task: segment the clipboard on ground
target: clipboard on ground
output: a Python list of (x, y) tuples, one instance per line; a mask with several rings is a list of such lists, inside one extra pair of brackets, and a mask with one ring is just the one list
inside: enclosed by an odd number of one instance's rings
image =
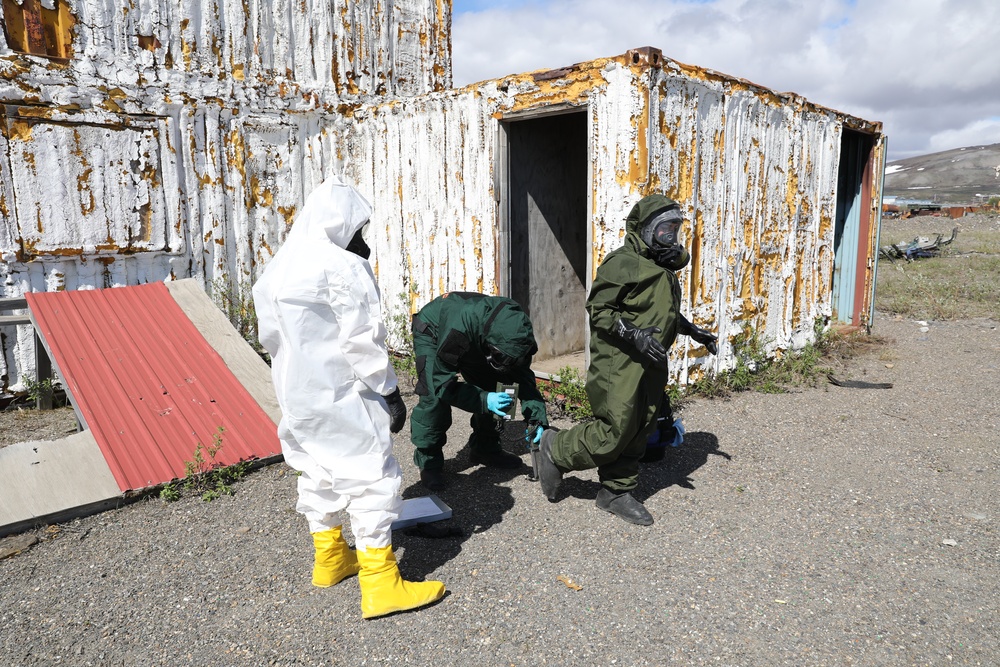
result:
[(391, 530), (398, 530), (424, 523), (430, 523), (452, 518), (452, 509), (448, 506), (436, 495), (432, 495), (404, 500), (398, 519), (392, 523)]

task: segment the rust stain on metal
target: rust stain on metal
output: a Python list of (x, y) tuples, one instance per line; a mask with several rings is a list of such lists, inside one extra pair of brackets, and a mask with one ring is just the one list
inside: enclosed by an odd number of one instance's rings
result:
[(137, 35), (137, 38), (139, 46), (147, 51), (154, 52), (162, 46), (161, 44), (155, 35)]
[(187, 32), (190, 20), (186, 18), (181, 21), (180, 27), (182, 35), (180, 40), (181, 44), (182, 57), (185, 69), (190, 70), (192, 69), (192, 63), (195, 44), (183, 37), (183, 33)]
[(89, 182), (90, 176), (92, 172), (92, 168), (86, 165), (86, 160), (83, 160), (83, 164), (86, 168), (80, 174), (77, 178), (77, 184), (78, 190), (82, 195), (86, 195), (86, 200), (81, 197), (81, 213), (85, 216), (93, 212), (96, 206), (95, 200)]
[(704, 287), (701, 274), (702, 268), (702, 242), (704, 231), (704, 223), (702, 211), (698, 210), (695, 213), (691, 231), (691, 264), (690, 282), (693, 287), (691, 291), (693, 301), (696, 293), (703, 299), (706, 295), (703, 293)]
[(624, 64), (635, 67), (661, 69), (663, 62), (662, 50), (654, 47), (646, 46), (630, 50), (625, 53), (623, 57)]
[(44, 106), (18, 106), (16, 109), (18, 117), (23, 118), (46, 119), (51, 118), (56, 110), (52, 107)]
[(285, 229), (289, 230), (295, 218), (297, 207), (294, 205), (286, 207), (280, 206), (277, 209), (278, 213), (282, 216), (285, 222)]
[(33, 127), (32, 123), (18, 119), (13, 119), (8, 123), (9, 133), (9, 139), (27, 142), (32, 141)]

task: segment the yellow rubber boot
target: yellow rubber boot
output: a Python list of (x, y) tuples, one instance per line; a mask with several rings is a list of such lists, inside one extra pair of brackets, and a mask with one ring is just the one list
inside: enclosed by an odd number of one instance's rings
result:
[(315, 555), (312, 582), (314, 586), (326, 588), (335, 585), (345, 578), (358, 573), (360, 568), (355, 551), (350, 549), (342, 534), (342, 527), (338, 526), (332, 529), (312, 534), (315, 550)]
[(373, 548), (358, 551), (357, 555), (361, 568), (358, 579), (361, 591), (361, 602), (363, 618), (372, 618), (400, 611), (414, 609), (434, 602), (442, 598), (445, 592), (444, 584), (438, 581), (410, 582), (402, 580), (391, 545), (383, 548)]

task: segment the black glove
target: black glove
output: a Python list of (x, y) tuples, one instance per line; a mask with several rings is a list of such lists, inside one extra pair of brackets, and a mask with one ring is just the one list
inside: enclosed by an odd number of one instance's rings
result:
[(623, 340), (632, 344), (641, 355), (654, 366), (666, 368), (668, 353), (661, 343), (654, 338), (653, 334), (662, 332), (659, 327), (650, 327), (643, 329), (639, 329), (630, 321), (619, 318), (612, 327), (612, 333)]
[(402, 400), (398, 386), (394, 391), (383, 397), (387, 404), (390, 417), (390, 433), (397, 433), (402, 429), (405, 423), (407, 413), (405, 404)]
[(711, 354), (717, 355), (717, 336), (705, 329), (700, 328), (694, 325), (684, 317), (679, 316), (680, 324), (678, 328), (678, 333), (688, 336), (700, 344), (704, 345)]

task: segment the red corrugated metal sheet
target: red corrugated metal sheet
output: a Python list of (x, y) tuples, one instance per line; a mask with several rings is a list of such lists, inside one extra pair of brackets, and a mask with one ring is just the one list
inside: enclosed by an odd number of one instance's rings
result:
[(26, 294), (29, 309), (79, 413), (99, 445), (122, 491), (145, 488), (185, 476), (185, 461), (193, 461), (198, 442), (210, 447), (219, 427), (223, 427), (222, 446), (214, 460), (224, 465), (281, 453), (275, 426), (179, 307), (162, 283), (98, 290)]

